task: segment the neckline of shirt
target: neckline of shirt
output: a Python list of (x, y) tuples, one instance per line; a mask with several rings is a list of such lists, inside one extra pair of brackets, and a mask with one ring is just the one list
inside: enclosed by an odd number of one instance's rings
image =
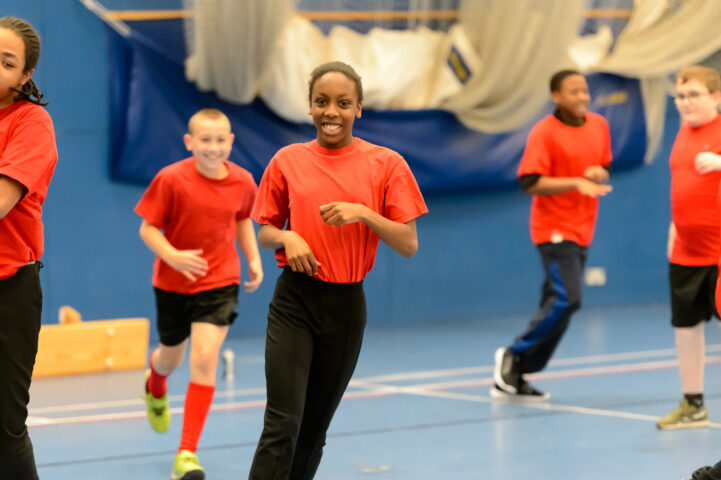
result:
[(339, 156), (347, 154), (352, 152), (356, 150), (361, 140), (357, 137), (353, 137), (352, 142), (348, 145), (344, 147), (340, 148), (328, 148), (320, 146), (315, 139), (307, 143), (311, 149), (315, 152), (323, 155), (332, 156)]

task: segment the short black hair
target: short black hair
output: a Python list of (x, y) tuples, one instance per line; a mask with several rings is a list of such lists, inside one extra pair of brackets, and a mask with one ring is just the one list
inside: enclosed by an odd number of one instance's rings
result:
[(564, 69), (557, 72), (551, 77), (549, 84), (551, 92), (557, 92), (561, 90), (561, 86), (564, 79), (570, 76), (577, 75), (582, 75), (579, 71), (575, 70), (568, 69)]
[(363, 98), (363, 89), (360, 75), (348, 64), (338, 61), (328, 62), (315, 68), (310, 75), (309, 86), (309, 100), (311, 100), (314, 83), (322, 76), (327, 73), (334, 72), (342, 73), (344, 75), (355, 83), (358, 98), (358, 102), (362, 104)]

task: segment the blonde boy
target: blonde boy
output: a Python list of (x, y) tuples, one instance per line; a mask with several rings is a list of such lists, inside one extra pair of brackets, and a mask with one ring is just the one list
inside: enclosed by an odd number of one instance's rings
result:
[(195, 480), (204, 478), (204, 470), (199, 464), (195, 452), (214, 394), (218, 352), (235, 317), (240, 278), (240, 261), (235, 244), (236, 238), (246, 260), (249, 281), (244, 283), (246, 292), (254, 292), (262, 281), (263, 273), (253, 225), (250, 216), (257, 188), (251, 174), (228, 160), (234, 139), (228, 118), (217, 109), (203, 109), (191, 117), (184, 139), (186, 147), (194, 155), (164, 168), (155, 177), (135, 209), (143, 219), (140, 229), (140, 237), (156, 255), (153, 278), (157, 309), (157, 320), (160, 344), (150, 357), (145, 396), (148, 418), (154, 431), (165, 432), (171, 425), (165, 378), (183, 362), (189, 337), (192, 337), (190, 356), (190, 380), (185, 401), (182, 435), (172, 475), (172, 479)]
[(718, 274), (718, 264), (721, 248), (720, 211), (717, 204), (718, 189), (721, 178), (721, 117), (718, 112), (721, 95), (721, 79), (715, 70), (700, 65), (683, 68), (677, 75), (675, 100), (682, 122), (670, 156), (672, 222), (669, 229), (668, 250), (672, 318), (679, 361), (681, 381), (684, 397), (677, 408), (656, 423), (659, 429), (674, 429), (708, 426), (708, 413), (703, 400), (703, 384), (705, 353), (704, 325), (713, 315), (718, 317), (714, 296)]

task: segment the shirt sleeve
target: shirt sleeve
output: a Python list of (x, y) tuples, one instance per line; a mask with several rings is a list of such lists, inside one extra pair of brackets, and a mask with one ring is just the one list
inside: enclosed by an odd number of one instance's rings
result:
[[(15, 125), (5, 148), (0, 154), (0, 174), (9, 177), (23, 185), (29, 194), (34, 192), (40, 180), (44, 178), (48, 170), (54, 167), (58, 157), (51, 120), (43, 109), (37, 113), (32, 113)], [(42, 118), (43, 113), (48, 118)]]
[(276, 156), (270, 162), (264, 173), (259, 186), (254, 206), (252, 210), (251, 217), (259, 224), (267, 224), (272, 225), (280, 229), (284, 228), (289, 216), (289, 198), (287, 182), (282, 173)]
[(245, 178), (240, 206), (240, 207), (236, 215), (236, 221), (240, 221), (250, 217), (256, 197), (258, 188), (250, 173), (245, 173)]
[(386, 184), (384, 195), (383, 216), (396, 222), (405, 223), (419, 217), (428, 212), (428, 210), (416, 181), (409, 167), (403, 158), (398, 155), (391, 167)]
[(152, 225), (160, 229), (164, 229), (168, 224), (172, 207), (173, 197), (170, 184), (161, 170), (151, 183), (136, 206), (135, 212)]
[(532, 174), (547, 176), (551, 174), (551, 155), (546, 140), (545, 129), (540, 128), (540, 125), (536, 125), (532, 129), (528, 137), (523, 155), (519, 166), (518, 173), (519, 178), (525, 175)]

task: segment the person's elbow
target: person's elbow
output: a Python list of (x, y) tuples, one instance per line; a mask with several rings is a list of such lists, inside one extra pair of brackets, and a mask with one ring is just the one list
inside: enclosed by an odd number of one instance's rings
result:
[(417, 238), (413, 238), (403, 243), (397, 250), (402, 256), (406, 258), (410, 258), (415, 255), (418, 249), (418, 242)]
[(13, 205), (8, 205), (0, 204), (0, 220), (4, 218), (12, 209)]

